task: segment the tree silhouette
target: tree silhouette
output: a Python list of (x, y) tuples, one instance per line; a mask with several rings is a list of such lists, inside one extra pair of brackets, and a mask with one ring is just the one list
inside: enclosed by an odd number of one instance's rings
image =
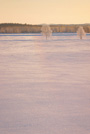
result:
[(82, 26), (80, 26), (77, 31), (77, 34), (80, 38), (81, 40), (85, 35), (86, 37), (86, 34)]
[(49, 25), (45, 24), (43, 26), (42, 24), (41, 32), (42, 30), (42, 35), (46, 37), (46, 39), (52, 35), (52, 31)]

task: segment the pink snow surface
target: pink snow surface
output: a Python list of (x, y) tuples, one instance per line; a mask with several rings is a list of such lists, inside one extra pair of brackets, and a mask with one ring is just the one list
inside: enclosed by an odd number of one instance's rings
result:
[(75, 34), (71, 34), (67, 33), (68, 34), (57, 34), (53, 35), (50, 39), (46, 40), (39, 34), (30, 34), (30, 36), (0, 36), (0, 134), (90, 134), (90, 35), (88, 34), (86, 38), (81, 41)]

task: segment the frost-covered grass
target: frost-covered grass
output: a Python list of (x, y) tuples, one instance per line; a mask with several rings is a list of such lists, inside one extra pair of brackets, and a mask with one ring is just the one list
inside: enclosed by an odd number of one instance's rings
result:
[(1, 35), (0, 38), (0, 133), (3, 134), (90, 134), (90, 34), (87, 34), (86, 38), (82, 40), (79, 39), (76, 34), (68, 33), (57, 33), (59, 34), (54, 34), (51, 38), (47, 40), (39, 34), (25, 34), (17, 36), (18, 34), (12, 36), (12, 35), (5, 36)]

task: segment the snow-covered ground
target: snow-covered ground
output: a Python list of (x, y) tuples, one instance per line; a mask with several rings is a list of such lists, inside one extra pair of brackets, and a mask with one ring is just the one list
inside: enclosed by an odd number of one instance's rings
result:
[(48, 40), (38, 34), (16, 34), (12, 35), (0, 34), (0, 134), (90, 134), (90, 34), (87, 34), (86, 38), (82, 40), (79, 39), (76, 34), (68, 33), (62, 33), (60, 34), (53, 34), (52, 38)]

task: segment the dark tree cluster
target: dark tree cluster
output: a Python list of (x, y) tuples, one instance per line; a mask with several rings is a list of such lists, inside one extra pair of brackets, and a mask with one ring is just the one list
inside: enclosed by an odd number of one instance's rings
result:
[[(41, 31), (42, 25), (35, 25), (25, 24), (11, 23), (3, 23), (1, 24), (0, 25), (0, 33), (40, 33)], [(90, 24), (80, 24), (82, 25), (79, 24), (75, 25), (73, 24), (69, 25), (59, 24), (53, 25), (55, 24), (51, 25), (50, 25), (52, 32), (57, 33), (61, 32), (64, 33), (62, 32), (67, 33), (73, 33), (77, 32), (77, 30), (79, 26), (83, 26), (84, 29), (86, 33), (90, 33)]]

